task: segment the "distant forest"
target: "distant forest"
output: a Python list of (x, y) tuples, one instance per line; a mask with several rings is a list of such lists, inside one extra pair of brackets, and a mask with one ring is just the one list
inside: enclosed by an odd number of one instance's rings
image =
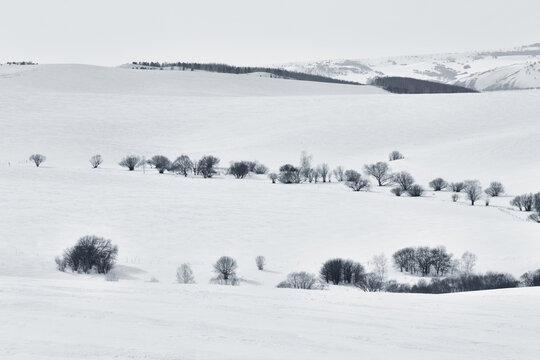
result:
[(280, 78), (308, 81), (343, 84), (358, 85), (364, 85), (356, 82), (342, 80), (316, 75), (298, 72), (290, 71), (278, 68), (256, 67), (240, 67), (223, 64), (211, 63), (192, 63), (180, 62), (170, 63), (148, 62), (132, 62), (133, 65), (139, 66), (139, 69), (163, 69), (191, 71), (198, 70), (221, 73), (240, 74), (245, 74), (257, 72), (264, 72)]
[(371, 81), (372, 85), (380, 87), (392, 93), (405, 94), (415, 94), (438, 93), (476, 93), (476, 90), (460, 86), (444, 84), (436, 82), (404, 77), (379, 77)]

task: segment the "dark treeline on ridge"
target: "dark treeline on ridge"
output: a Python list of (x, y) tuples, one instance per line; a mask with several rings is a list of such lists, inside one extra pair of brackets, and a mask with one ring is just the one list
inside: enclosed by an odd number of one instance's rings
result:
[(476, 93), (478, 91), (465, 87), (440, 83), (436, 82), (404, 77), (379, 77), (372, 80), (371, 84), (375, 86), (381, 87), (389, 92), (401, 94), (414, 94), (437, 93)]
[(259, 72), (265, 72), (280, 78), (320, 82), (357, 85), (364, 85), (356, 82), (342, 80), (316, 75), (298, 72), (290, 71), (278, 68), (258, 67), (241, 67), (215, 63), (194, 63), (178, 62), (170, 63), (148, 62), (132, 62), (132, 65), (140, 66), (141, 69), (154, 69), (189, 70), (199, 70), (211, 72), (237, 74), (245, 74)]

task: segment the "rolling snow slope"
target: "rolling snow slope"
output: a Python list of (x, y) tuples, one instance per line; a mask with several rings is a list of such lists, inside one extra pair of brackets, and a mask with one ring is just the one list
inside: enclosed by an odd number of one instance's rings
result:
[(368, 83), (370, 79), (380, 76), (403, 76), (465, 86), (481, 91), (500, 90), (540, 89), (540, 43), (508, 50), (464, 53), (454, 53), (430, 55), (402, 56), (370, 59), (350, 60), (328, 60), (300, 63), (291, 63), (282, 65), (287, 70), (303, 72), (363, 83)]
[[(390, 254), (403, 246), (444, 245), (458, 257), (466, 249), (478, 254), (478, 270), (508, 271), (515, 275), (540, 267), (540, 225), (525, 221), (525, 215), (509, 208), (510, 195), (494, 200), (489, 208), (451, 202), (449, 192), (427, 192), (424, 198), (394, 197), (385, 188), (357, 194), (338, 183), (289, 185), (272, 184), (262, 175), (239, 180), (223, 175), (209, 180), (158, 173), (154, 170), (127, 172), (116, 164), (126, 154), (177, 156), (184, 152), (195, 158), (209, 153), (220, 157), (224, 167), (232, 160), (256, 159), (276, 170), (283, 162), (297, 163), (301, 149), (314, 154), (314, 161), (360, 169), (364, 163), (385, 160), (390, 150), (400, 149), (407, 159), (390, 163), (394, 170), (409, 170), (422, 186), (438, 175), (453, 181), (477, 177), (485, 186), (492, 180), (504, 181), (509, 195), (539, 190), (540, 160), (534, 150), (540, 136), (538, 91), (442, 95), (394, 95), (372, 88), (198, 72), (157, 72), (75, 65), (50, 66), (0, 69), (0, 316), (0, 359), (44, 359), (57, 358), (184, 359), (358, 358), (360, 353), (374, 359), (405, 355), (412, 358), (510, 358), (535, 359), (540, 355), (534, 339), (538, 330), (538, 289), (520, 289), (439, 296), (403, 294), (367, 294), (351, 288), (333, 287), (323, 292), (295, 291), (274, 288), (291, 271), (317, 272), (322, 261), (337, 256), (352, 258), (367, 265), (375, 253)], [(119, 245), (119, 283), (107, 283), (100, 277), (57, 272), (52, 259), (84, 234), (103, 235)], [(241, 286), (234, 288), (207, 285), (213, 275), (211, 265), (222, 254), (238, 259)], [(177, 265), (190, 262), (198, 285), (190, 287), (173, 284)], [(27, 161), (30, 153), (44, 153), (49, 159), (38, 169)], [(91, 170), (87, 159), (98, 152), (106, 159), (101, 168)], [(257, 271), (253, 259), (263, 254), (268, 260), (267, 271)], [(417, 281), (392, 269), (389, 277), (407, 281)], [(147, 283), (151, 277), (158, 277), (160, 283)]]

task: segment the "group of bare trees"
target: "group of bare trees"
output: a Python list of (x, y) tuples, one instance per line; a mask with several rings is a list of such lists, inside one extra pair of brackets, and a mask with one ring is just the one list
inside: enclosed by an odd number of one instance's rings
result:
[(521, 211), (529, 212), (533, 212), (529, 217), (530, 220), (540, 223), (540, 192), (532, 195), (532, 193), (520, 195), (515, 197), (511, 200), (510, 204), (517, 207)]
[(427, 276), (431, 275), (438, 276), (443, 276), (447, 274), (453, 274), (459, 271), (466, 273), (472, 273), (476, 262), (476, 256), (469, 252), (465, 252), (460, 260), (454, 259), (452, 254), (448, 253), (444, 246), (440, 246), (435, 248), (423, 247), (409, 247), (401, 249), (395, 252), (392, 257), (395, 265), (401, 272), (407, 272), (411, 274), (417, 274), (423, 276)]

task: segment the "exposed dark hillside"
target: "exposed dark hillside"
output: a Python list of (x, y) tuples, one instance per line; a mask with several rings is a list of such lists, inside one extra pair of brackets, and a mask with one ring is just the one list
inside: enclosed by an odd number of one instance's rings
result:
[(170, 63), (148, 62), (132, 62), (132, 64), (135, 68), (142, 69), (154, 69), (182, 70), (186, 71), (196, 70), (200, 70), (212, 72), (236, 74), (245, 74), (257, 72), (264, 72), (280, 78), (320, 82), (357, 85), (364, 85), (356, 82), (342, 80), (321, 76), (298, 72), (290, 71), (278, 68), (254, 67), (240, 67), (223, 64), (209, 63), (188, 63), (182, 62)]
[(392, 93), (405, 94), (414, 94), (437, 93), (474, 93), (478, 91), (465, 87), (440, 83), (436, 82), (404, 77), (378, 77), (371, 81), (372, 85), (380, 87)]

